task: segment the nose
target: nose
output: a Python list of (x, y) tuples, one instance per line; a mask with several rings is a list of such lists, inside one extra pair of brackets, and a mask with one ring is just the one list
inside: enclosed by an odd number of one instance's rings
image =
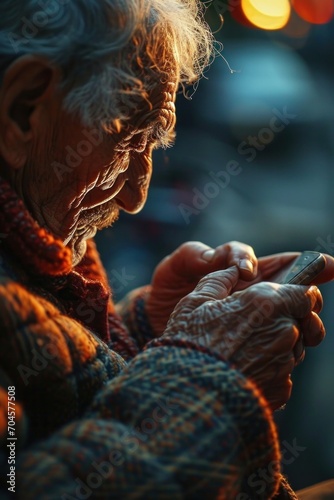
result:
[(131, 214), (137, 214), (144, 206), (147, 198), (149, 185), (152, 173), (152, 152), (146, 153), (134, 154), (130, 162), (127, 172), (127, 180), (119, 193), (117, 194), (116, 201), (121, 209)]

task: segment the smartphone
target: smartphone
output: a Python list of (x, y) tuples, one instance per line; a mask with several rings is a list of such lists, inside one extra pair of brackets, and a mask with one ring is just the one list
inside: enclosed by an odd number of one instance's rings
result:
[(297, 257), (287, 270), (282, 271), (274, 281), (281, 284), (287, 284), (310, 285), (315, 278), (324, 268), (326, 264), (326, 259), (324, 255), (315, 251), (305, 251), (298, 257)]

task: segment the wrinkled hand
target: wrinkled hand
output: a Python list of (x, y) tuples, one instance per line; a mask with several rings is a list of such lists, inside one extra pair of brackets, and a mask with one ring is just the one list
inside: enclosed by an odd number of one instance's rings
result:
[(251, 247), (242, 243), (233, 241), (213, 249), (199, 242), (188, 242), (180, 246), (177, 250), (167, 257), (157, 266), (152, 279), (150, 294), (146, 301), (146, 309), (151, 325), (157, 336), (162, 334), (166, 327), (169, 317), (177, 303), (185, 296), (192, 291), (202, 277), (214, 271), (224, 269), (234, 265), (238, 267), (243, 284), (255, 278), (257, 271), (257, 260)]
[[(296, 257), (300, 256), (300, 252), (285, 252), (258, 258), (258, 262), (257, 273), (254, 279), (248, 280), (244, 280), (242, 276), (241, 276), (233, 290), (234, 291), (243, 290), (256, 283), (263, 281), (276, 281), (277, 274), (281, 272), (283, 268), (288, 268)], [(323, 271), (316, 277), (312, 283), (312, 285), (316, 285), (328, 282), (334, 279), (334, 258), (327, 254), (323, 254), (326, 259), (326, 265)]]
[(255, 382), (265, 396), (273, 410), (285, 404), (290, 397), (292, 384), (290, 376), (294, 368), (305, 356), (304, 346), (315, 346), (321, 342), (325, 334), (322, 322), (317, 314), (322, 309), (322, 297), (317, 287), (313, 286), (281, 285), (265, 282), (253, 285), (244, 290), (229, 295), (238, 282), (239, 274), (238, 268), (234, 266), (226, 270), (214, 272), (200, 280), (194, 291), (180, 301), (172, 314), (163, 336), (192, 341), (213, 351)]

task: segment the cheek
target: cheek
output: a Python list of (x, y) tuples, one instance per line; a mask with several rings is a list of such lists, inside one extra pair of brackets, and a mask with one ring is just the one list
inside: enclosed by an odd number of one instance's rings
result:
[(85, 159), (85, 163), (83, 164), (79, 175), (78, 181), (83, 184), (84, 189), (88, 191), (92, 189), (99, 188), (104, 190), (109, 189), (120, 181), (120, 179), (126, 177), (129, 166), (129, 156), (125, 153), (115, 153), (112, 151), (104, 150), (97, 151), (89, 158)]
[(142, 153), (140, 154), (133, 154), (130, 160), (128, 172), (129, 181), (133, 186), (137, 186), (138, 189), (148, 189), (148, 188), (152, 173), (152, 160), (151, 153)]

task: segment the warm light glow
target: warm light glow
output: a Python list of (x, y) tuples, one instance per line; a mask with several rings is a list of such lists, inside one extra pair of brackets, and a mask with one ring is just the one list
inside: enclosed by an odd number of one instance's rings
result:
[(334, 16), (334, 0), (292, 0), (292, 4), (294, 8), (300, 17), (306, 21), (315, 24), (324, 24), (329, 22)]
[(283, 28), (287, 23), (289, 19), (291, 11), (289, 0), (242, 0), (242, 8), (245, 15), (252, 24), (260, 28), (268, 30), (275, 30)]
[(249, 28), (254, 28), (254, 26), (245, 15), (242, 8), (240, 0), (238, 2), (235, 6), (235, 4), (234, 0), (230, 0), (230, 12), (232, 17), (240, 24)]
[(282, 33), (287, 36), (291, 38), (296, 40), (305, 41), (310, 33), (312, 25), (304, 20), (299, 16), (298, 16), (296, 12), (292, 11), (289, 21), (286, 26), (282, 29)]

